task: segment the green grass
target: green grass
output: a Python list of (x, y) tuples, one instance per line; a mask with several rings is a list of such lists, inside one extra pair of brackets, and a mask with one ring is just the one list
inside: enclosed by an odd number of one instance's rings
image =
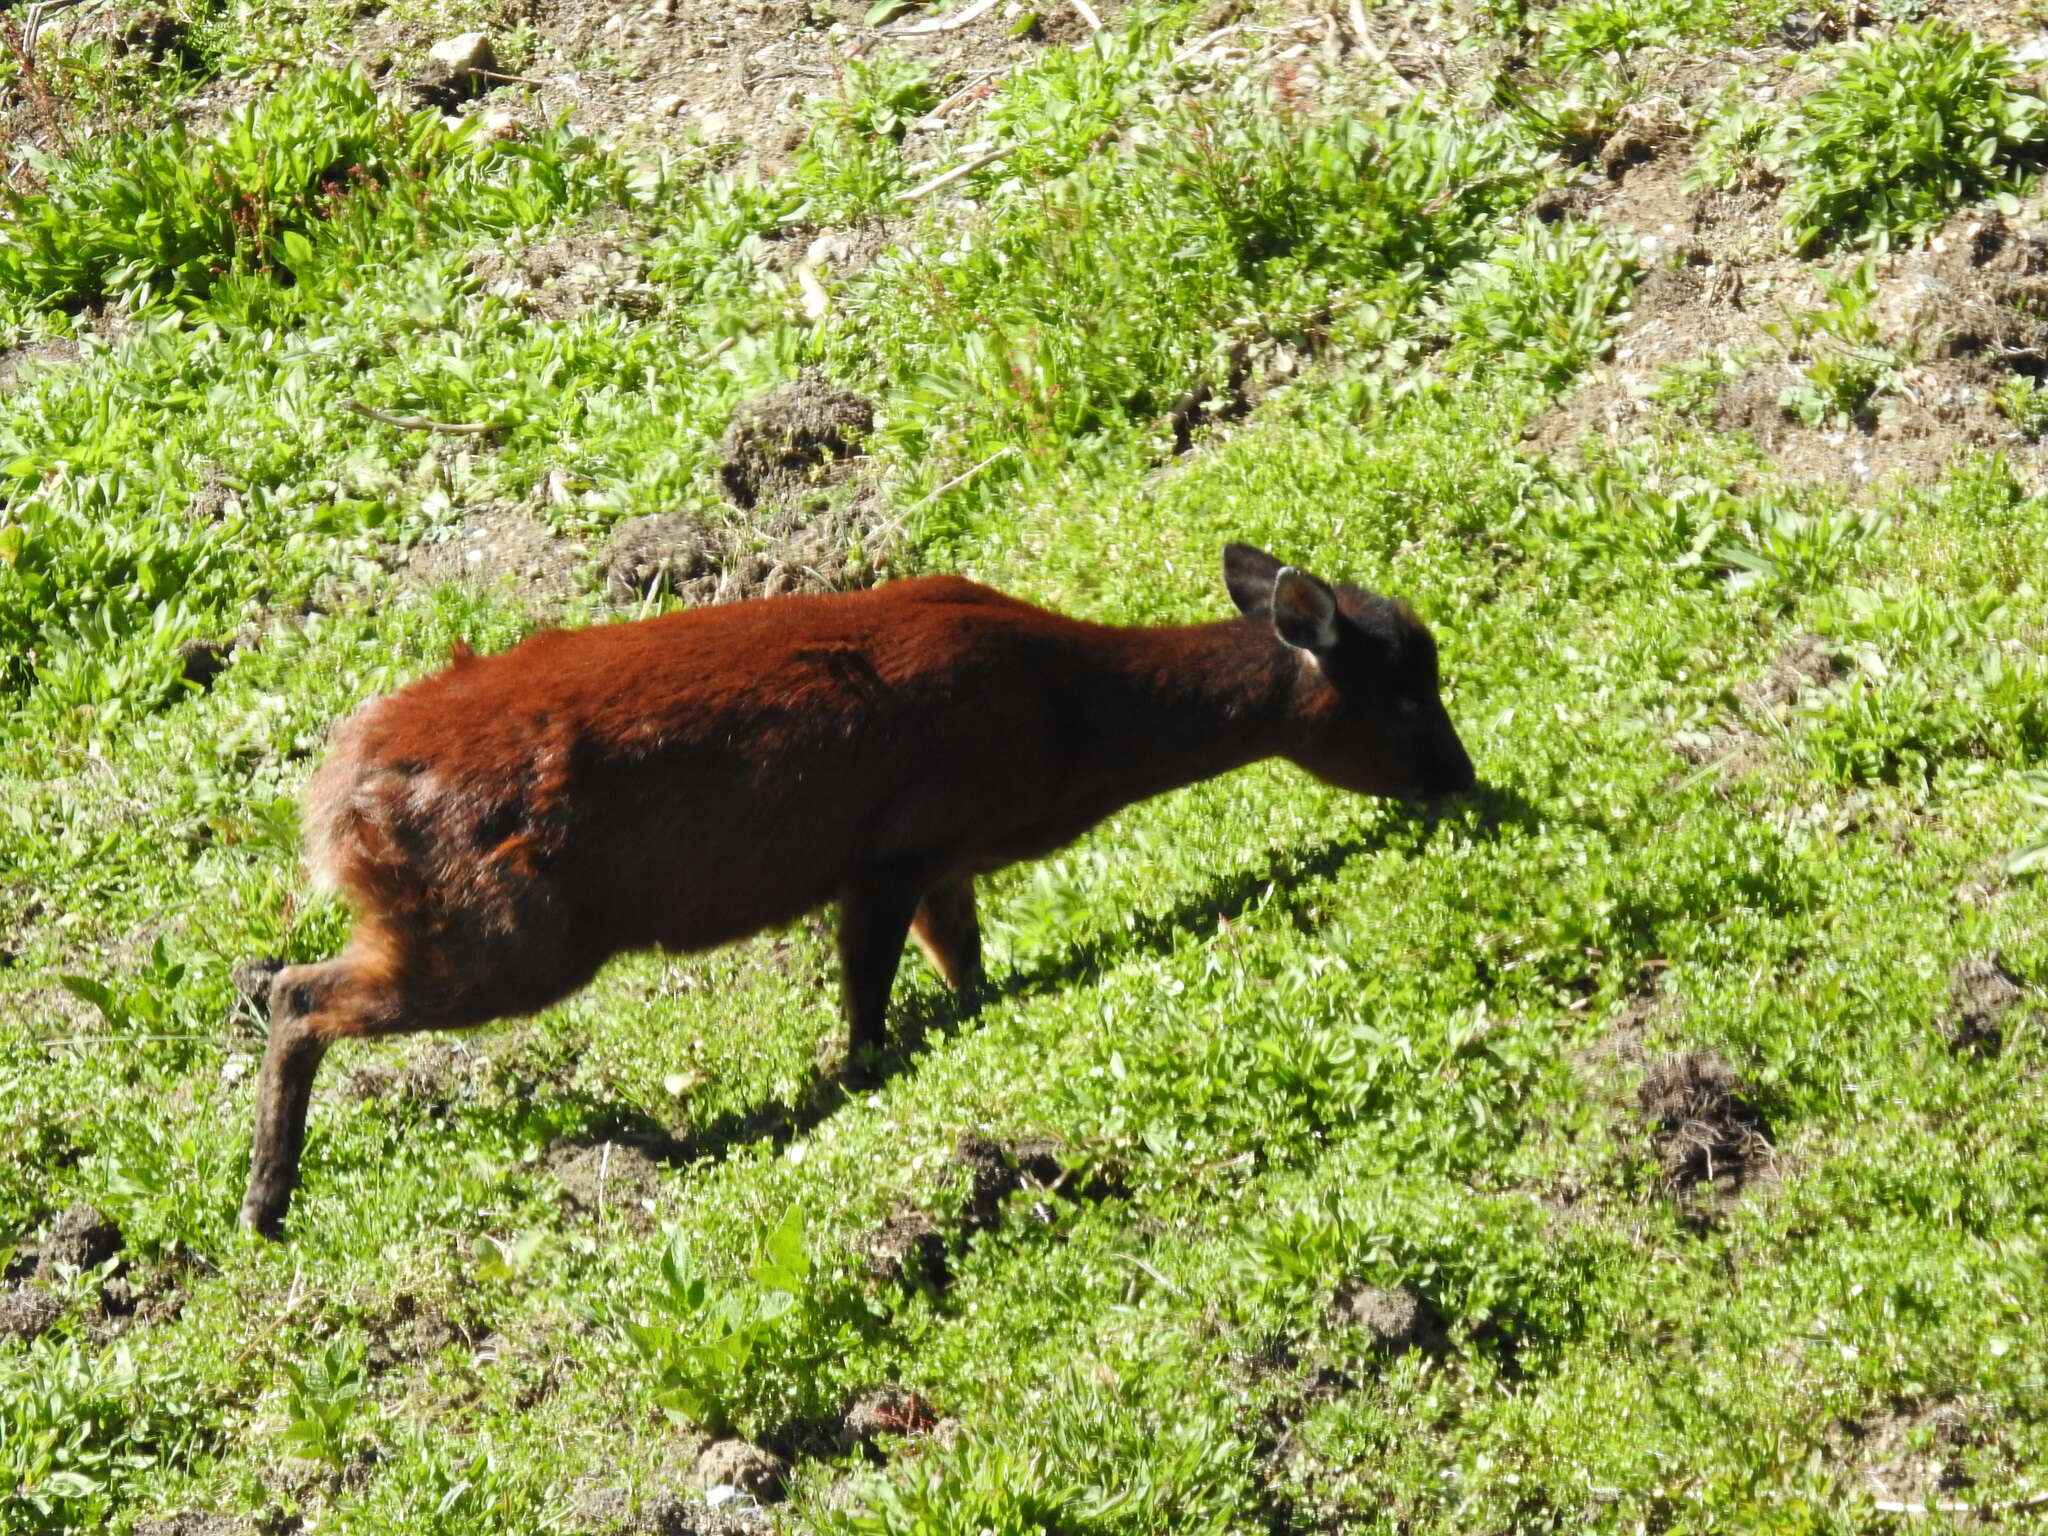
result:
[[(1539, 125), (1468, 102), (1314, 111), (1243, 85), (1192, 95), (1168, 17), (1020, 69), (980, 131), (1017, 148), (945, 199), (892, 218), (892, 246), (811, 324), (756, 255), (765, 240), (880, 211), (917, 176), (896, 131), (925, 88), (888, 64), (819, 111), (832, 129), (778, 182), (556, 132), (508, 146), (376, 108), (347, 76), (307, 76), (257, 144), (158, 126), (53, 167), (7, 232), (0, 301), (17, 336), (82, 335), (81, 357), (32, 366), (0, 417), (0, 1250), (87, 1198), (123, 1227), (134, 1319), (105, 1321), (98, 1274), (54, 1276), (64, 1318), (34, 1342), (0, 1342), (0, 1530), (116, 1529), (191, 1509), (346, 1532), (591, 1531), (584, 1493), (669, 1487), (701, 1428), (799, 1446), (787, 1526), (846, 1534), (1873, 1530), (1893, 1426), (1947, 1405), (1966, 1428), (1911, 1430), (1971, 1504), (2031, 1497), (2048, 1451), (2040, 1351), (2048, 1145), (2038, 987), (2048, 972), (2040, 783), (2048, 771), (2042, 502), (1989, 456), (1855, 506), (1670, 413), (1636, 439), (1546, 459), (1522, 434), (1608, 344), (1634, 269), (1597, 227), (1522, 216), (1548, 169)], [(1238, 538), (1410, 599), (1441, 639), (1449, 703), (1489, 789), (1428, 819), (1266, 766), (1134, 808), (1061, 854), (988, 880), (981, 903), (998, 997), (971, 1021), (907, 963), (894, 1015), (919, 1044), (882, 1090), (819, 1099), (815, 1057), (836, 1036), (828, 927), (814, 922), (710, 956), (627, 958), (562, 1007), (465, 1038), (339, 1048), (327, 1066), (287, 1245), (237, 1236), (258, 1032), (228, 975), (246, 957), (330, 954), (346, 923), (298, 874), (294, 799), (333, 719), (470, 643), (503, 647), (537, 622), (515, 590), (408, 586), (396, 555), (506, 503), (594, 544), (622, 516), (678, 508), (721, 521), (716, 444), (735, 403), (813, 363), (879, 402), (869, 474), (899, 569), (959, 569), (1070, 612), (1135, 623), (1221, 615), (1220, 544)], [(1668, 1185), (1636, 1104), (1639, 1049), (1730, 1063), (1775, 1151), (1730, 1199)], [(572, 230), (627, 245), (645, 283), (554, 319), (489, 289), (471, 253)], [(882, 1466), (824, 1450), (816, 1428), (880, 1382), (902, 1383), (959, 1423), (957, 1440), (896, 1443)], [(560, 1198), (561, 1148), (653, 1126), (690, 1152), (599, 1216)], [(986, 1225), (953, 1154), (962, 1133), (1058, 1139), (1075, 1192), (1013, 1191)], [(2030, 992), (1989, 1048), (1954, 1049), (1943, 1030), (1956, 963), (1994, 954)], [(1176, 458), (1173, 402), (1264, 368), (1283, 346), (1315, 365)], [(1389, 1354), (1329, 1307), (1353, 1283), (1413, 1288), (1442, 1323), (1431, 1348)], [(870, 1273), (866, 1235), (913, 1206), (943, 1235), (951, 1284), (904, 1287)], [(343, 142), (383, 171), (331, 217), (281, 147)], [(1787, 341), (1818, 367), (1864, 343), (1855, 278)], [(1605, 48), (1687, 36), (1685, 18), (1577, 8), (1557, 28)], [(495, 429), (448, 451), (349, 414), (346, 400)], [(248, 637), (210, 687), (184, 682), (182, 641)], [(273, 211), (247, 232), (194, 191), (220, 173)], [(96, 285), (128, 306), (116, 340), (65, 309)], [(208, 57), (278, 46), (216, 17)], [(595, 569), (565, 618), (611, 619)], [(120, 197), (169, 211), (145, 243)], [(1870, 394), (1810, 373), (1844, 416)], [(227, 491), (217, 522), (186, 511), (209, 484)]]

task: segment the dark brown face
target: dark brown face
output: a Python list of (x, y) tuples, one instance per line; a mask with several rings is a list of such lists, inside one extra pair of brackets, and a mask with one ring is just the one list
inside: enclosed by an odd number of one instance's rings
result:
[(1302, 703), (1300, 744), (1288, 757), (1327, 783), (1359, 793), (1399, 799), (1433, 800), (1469, 791), (1477, 785), (1473, 766), (1441, 702), (1436, 646), (1428, 630), (1405, 605), (1347, 584), (1334, 588), (1249, 546), (1232, 544), (1225, 549), (1226, 583), (1239, 608), (1249, 616), (1270, 618), (1280, 642), (1312, 658), (1316, 677)]
[(1298, 759), (1303, 767), (1328, 782), (1356, 792), (1403, 799), (1433, 800), (1470, 791), (1477, 783), (1473, 765), (1441, 701), (1436, 645), (1428, 629), (1401, 603), (1347, 585), (1336, 589), (1336, 641), (1314, 655), (1330, 690), (1316, 728)]

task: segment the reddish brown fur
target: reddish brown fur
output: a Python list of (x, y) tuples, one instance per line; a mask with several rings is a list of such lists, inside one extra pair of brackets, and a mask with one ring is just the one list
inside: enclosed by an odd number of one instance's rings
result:
[(1054, 849), (1132, 801), (1278, 753), (1361, 793), (1410, 795), (1467, 788), (1472, 770), (1436, 697), (1434, 646), (1411, 613), (1352, 588), (1331, 589), (1242, 546), (1231, 546), (1229, 584), (1246, 617), (1183, 628), (1117, 628), (1063, 617), (953, 576), (901, 581), (866, 593), (771, 599), (585, 630), (545, 632), (495, 657), (459, 652), (449, 667), (364, 708), (343, 725), (306, 795), (307, 856), (317, 879), (348, 896), (359, 922), (343, 956), (277, 978), (247, 1221), (273, 1231), (291, 1195), (311, 1078), (327, 1043), (344, 1036), (461, 1026), (542, 1008), (582, 986), (612, 954), (645, 947), (706, 949), (838, 901), (846, 1001), (856, 1050), (873, 1050), (906, 929), (955, 988), (972, 993), (980, 976), (971, 877)]

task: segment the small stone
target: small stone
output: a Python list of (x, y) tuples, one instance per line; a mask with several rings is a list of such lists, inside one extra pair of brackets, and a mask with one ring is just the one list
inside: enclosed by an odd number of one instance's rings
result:
[(720, 143), (734, 137), (730, 117), (725, 112), (709, 111), (698, 114), (696, 125), (699, 135), (708, 143)]
[(508, 109), (495, 108), (482, 114), (480, 118), (482, 129), (487, 136), (494, 139), (508, 139), (517, 137), (520, 131), (520, 125), (516, 114)]
[(654, 98), (650, 105), (651, 113), (657, 117), (674, 116), (687, 101), (687, 97), (680, 93), (669, 93)]
[(2048, 33), (2044, 33), (2014, 48), (2011, 55), (2014, 60), (2023, 64), (2048, 62)]
[(734, 1488), (764, 1504), (778, 1502), (785, 1494), (788, 1466), (778, 1457), (762, 1448), (742, 1440), (730, 1439), (713, 1442), (697, 1457), (692, 1478), (701, 1489)]
[(479, 31), (460, 34), (433, 45), (428, 51), (428, 59), (445, 65), (454, 73), (465, 75), (496, 72), (497, 64), (494, 48), (487, 34)]

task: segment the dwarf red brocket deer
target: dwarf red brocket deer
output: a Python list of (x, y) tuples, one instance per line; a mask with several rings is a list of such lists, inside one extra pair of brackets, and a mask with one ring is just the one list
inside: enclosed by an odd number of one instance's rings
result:
[(611, 955), (652, 946), (687, 952), (738, 939), (836, 901), (843, 998), (856, 1067), (882, 1046), (886, 1005), (906, 935), (914, 935), (948, 985), (971, 998), (982, 980), (972, 877), (1057, 849), (1126, 804), (1278, 754), (1337, 787), (1375, 796), (1433, 798), (1473, 787), (1473, 767), (1440, 701), (1433, 637), (1403, 604), (1346, 585), (1335, 587), (1245, 545), (1224, 550), (1225, 584), (1242, 617), (1187, 627), (1115, 627), (1069, 619), (954, 576), (898, 581), (868, 592), (755, 601), (578, 631), (545, 632), (489, 659), (460, 650), (448, 668), (366, 706), (342, 725), (304, 800), (308, 861), (317, 880), (350, 899), (357, 923), (338, 959), (284, 970), (274, 980), (244, 1223), (275, 1235), (292, 1198), (314, 1076), (327, 1046), (341, 1037), (460, 1027), (538, 1010), (581, 988)]

